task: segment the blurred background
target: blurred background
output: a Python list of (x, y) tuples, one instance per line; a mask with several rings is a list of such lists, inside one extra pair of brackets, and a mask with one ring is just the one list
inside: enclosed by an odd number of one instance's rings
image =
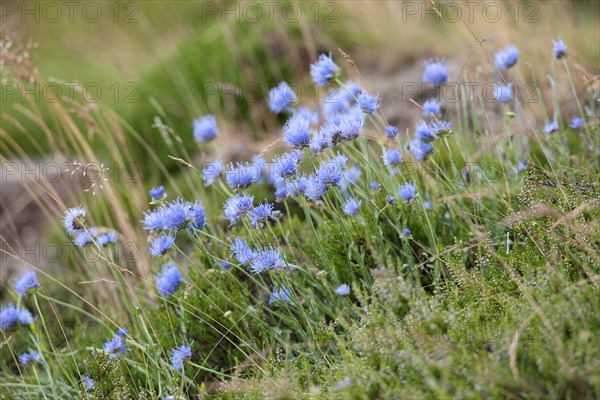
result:
[[(110, 166), (123, 179), (129, 175), (139, 187), (139, 198), (131, 198), (131, 212), (139, 217), (145, 206), (145, 191), (168, 177), (175, 179), (187, 167), (169, 157), (171, 145), (197, 166), (218, 156), (224, 161), (245, 160), (269, 146), (279, 134), (284, 118), (270, 112), (267, 105), (267, 90), (285, 79), (301, 94), (301, 104), (310, 107), (323, 98), (311, 83), (307, 68), (321, 52), (332, 53), (346, 75), (383, 98), (383, 110), (389, 122), (400, 127), (401, 133), (412, 128), (419, 115), (410, 99), (420, 103), (427, 95), (420, 86), (423, 62), (430, 58), (446, 58), (454, 81), (499, 81), (491, 59), (495, 51), (511, 43), (518, 45), (523, 59), (511, 80), (537, 83), (544, 104), (530, 110), (534, 122), (558, 107), (568, 112), (575, 104), (552, 104), (552, 90), (572, 94), (567, 80), (553, 86), (552, 41), (561, 38), (568, 44), (576, 89), (582, 93), (600, 71), (599, 2), (581, 1), (436, 2), (436, 10), (428, 1), (304, 1), (300, 2), (226, 1), (199, 1), (79, 2), (1, 1), (2, 35), (2, 91), (0, 137), (3, 168), (0, 204), (2, 244), (12, 243), (26, 249), (39, 245), (43, 231), (60, 232), (56, 218), (66, 206), (88, 201), (96, 195), (86, 179), (54, 179), (52, 174), (71, 177), (78, 163)], [(221, 132), (215, 149), (200, 148), (192, 138), (192, 119), (207, 113), (216, 115)], [(18, 262), (3, 254), (0, 283)], [(44, 182), (33, 182), (23, 174), (24, 165), (38, 165), (32, 171)], [(82, 131), (86, 144), (70, 139), (65, 126)], [(488, 119), (502, 113), (491, 104)], [(42, 171), (52, 161), (61, 167)], [(110, 196), (100, 201), (110, 211)], [(107, 212), (107, 218), (131, 218)], [(58, 106), (65, 119), (56, 122)], [(445, 104), (447, 114), (453, 114), (452, 104)]]

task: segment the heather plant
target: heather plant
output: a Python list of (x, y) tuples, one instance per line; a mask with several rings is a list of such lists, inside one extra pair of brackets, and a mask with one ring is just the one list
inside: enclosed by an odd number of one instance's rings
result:
[[(92, 201), (77, 192), (71, 204), (52, 205), (61, 236), (73, 242), (77, 252), (77, 283), (59, 280), (35, 265), (12, 281), (8, 300), (0, 308), (2, 395), (24, 398), (263, 398), (592, 398), (600, 395), (598, 276), (600, 264), (600, 138), (598, 130), (598, 91), (590, 85), (587, 99), (571, 98), (580, 114), (562, 116), (557, 108), (546, 120), (531, 121), (528, 106), (512, 101), (510, 75), (526, 57), (512, 44), (490, 56), (487, 67), (501, 74), (494, 96), (504, 109), (500, 126), (485, 126), (490, 141), (469, 133), (478, 112), (489, 106), (480, 96), (477, 104), (446, 104), (437, 98), (411, 104), (421, 120), (414, 126), (392, 127), (381, 109), (386, 99), (368, 90), (368, 82), (352, 81), (350, 73), (357, 64), (346, 54), (323, 53), (306, 69), (322, 95), (320, 103), (311, 105), (283, 81), (270, 90), (266, 106), (284, 118), (276, 143), (240, 162), (221, 163), (219, 114), (203, 114), (189, 121), (187, 135), (194, 139), (206, 162), (201, 166), (173, 140), (147, 153), (163, 177), (159, 183), (139, 182), (121, 186), (108, 184)], [(127, 130), (143, 144), (141, 136), (109, 110), (98, 110), (91, 116), (115, 162), (128, 163), (128, 154), (107, 131)], [(41, 129), (55, 123), (64, 128), (65, 150), (80, 146), (83, 155), (93, 157), (93, 150), (63, 103), (47, 104), (56, 121), (37, 120)], [(444, 59), (430, 59), (424, 65), (422, 80), (438, 90), (454, 78)], [(566, 43), (549, 41), (548, 60), (571, 76)], [(117, 250), (126, 243), (135, 243), (136, 259), (127, 264)], [(160, 161), (167, 155), (183, 168), (175, 177)], [(73, 336), (67, 327), (85, 327)], [(442, 110), (456, 106), (455, 116)]]

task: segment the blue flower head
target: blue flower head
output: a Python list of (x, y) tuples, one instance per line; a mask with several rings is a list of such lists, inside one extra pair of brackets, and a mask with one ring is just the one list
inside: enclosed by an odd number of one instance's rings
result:
[(435, 99), (429, 99), (423, 103), (423, 116), (427, 117), (431, 115), (431, 114), (436, 115), (436, 116), (441, 114), (441, 102), (440, 102)]
[(71, 208), (66, 211), (63, 223), (66, 231), (69, 235), (73, 235), (84, 231), (84, 226), (86, 214), (86, 210), (80, 207), (74, 207), (76, 208)]
[(342, 284), (335, 289), (335, 293), (340, 296), (346, 296), (350, 294), (350, 287), (349, 285), (344, 283), (345, 284)]
[(39, 361), (41, 357), (39, 353), (33, 350), (28, 353), (25, 353), (19, 354), (18, 358), (20, 363), (25, 366), (31, 362), (35, 362)]
[(30, 290), (35, 289), (40, 287), (40, 284), (37, 279), (35, 270), (28, 270), (15, 278), (13, 282), (13, 286), (15, 290), (19, 296), (25, 296)]
[(344, 170), (342, 174), (342, 178), (338, 184), (341, 192), (346, 192), (350, 186), (356, 184), (360, 178), (361, 174), (361, 169), (357, 166), (353, 166)]
[(294, 196), (296, 193), (296, 189), (294, 185), (290, 179), (280, 179), (275, 181), (275, 195), (277, 200), (282, 200), (290, 196)]
[(6, 306), (0, 307), (0, 330), (6, 330), (13, 326), (17, 324), (26, 325), (33, 323), (33, 317), (29, 311), (24, 308), (17, 307), (11, 303)]
[(289, 146), (293, 148), (299, 148), (308, 147), (310, 140), (310, 121), (300, 114), (294, 114), (286, 123), (283, 128), (283, 141)]
[(431, 209), (433, 205), (432, 201), (431, 201), (428, 200), (423, 202), (423, 206), (425, 210), (429, 210)]
[(356, 214), (359, 210), (360, 206), (362, 203), (362, 201), (351, 198), (345, 204), (343, 208), (344, 215), (345, 214), (351, 216)]
[(502, 70), (506, 70), (513, 66), (518, 62), (519, 56), (519, 52), (516, 46), (512, 45), (509, 45), (499, 51), (495, 55), (495, 64), (498, 69)]
[(117, 335), (123, 338), (124, 337), (126, 337), (129, 333), (129, 332), (128, 328), (124, 327), (117, 329)]
[(385, 129), (385, 134), (387, 138), (395, 138), (397, 135), (399, 130), (397, 127), (393, 126), (387, 126)]
[(393, 149), (385, 149), (384, 152), (381, 157), (385, 166), (392, 166), (401, 164), (403, 162), (403, 158), (401, 153), (397, 150)]
[(557, 41), (553, 41), (553, 51), (554, 57), (555, 59), (559, 59), (566, 56), (567, 54), (567, 47), (563, 40), (559, 38)]
[(267, 248), (259, 252), (252, 261), (251, 266), (251, 271), (255, 274), (257, 274), (271, 269), (280, 270), (284, 269), (286, 266), (284, 261), (278, 249), (271, 248)]
[(118, 335), (114, 335), (111, 340), (108, 341), (103, 344), (103, 350), (107, 353), (109, 358), (112, 359), (116, 358), (121, 355), (123, 355), (126, 351), (126, 345), (122, 338)]
[(430, 127), (433, 131), (435, 135), (439, 134), (443, 132), (451, 132), (452, 126), (451, 122), (443, 121), (438, 122), (436, 121), (432, 121), (430, 125)]
[(275, 181), (295, 175), (298, 169), (299, 160), (295, 153), (284, 153), (274, 159), (273, 164), (273, 180)]
[(161, 235), (151, 241), (150, 254), (154, 257), (162, 256), (170, 251), (175, 240), (175, 237), (171, 235)]
[(225, 217), (229, 220), (232, 225), (240, 218), (244, 215), (253, 207), (253, 203), (254, 197), (250, 195), (243, 195), (239, 194), (227, 199), (224, 205), (224, 209)]
[(116, 244), (117, 240), (117, 236), (115, 232), (114, 231), (110, 231), (110, 232), (100, 234), (97, 238), (97, 242), (99, 246), (104, 247), (114, 244)]
[(323, 126), (319, 131), (315, 132), (312, 139), (309, 144), (310, 149), (314, 152), (319, 153), (325, 149), (333, 145), (331, 138), (328, 134), (327, 130), (327, 126)]
[(232, 256), (237, 260), (240, 265), (246, 265), (250, 263), (256, 256), (256, 252), (250, 248), (245, 239), (235, 238), (231, 246)]
[(211, 185), (222, 173), (222, 166), (223, 164), (221, 160), (215, 160), (204, 167), (202, 171), (202, 178), (204, 182), (204, 186), (207, 187)]
[(97, 232), (96, 228), (92, 227), (93, 228), (88, 228), (87, 231), (82, 231), (84, 232), (79, 233), (73, 241), (74, 244), (79, 247), (82, 248), (92, 244), (97, 237)]
[(415, 131), (415, 138), (420, 141), (423, 142), (429, 142), (435, 140), (437, 137), (435, 132), (423, 121), (419, 121), (416, 126)]
[(270, 219), (276, 219), (280, 214), (280, 212), (273, 209), (273, 205), (265, 201), (265, 202), (258, 205), (253, 208), (249, 211), (249, 214), (251, 222), (251, 226), (255, 228), (261, 225)]
[(198, 118), (193, 121), (193, 133), (194, 139), (198, 142), (202, 143), (206, 143), (214, 139), (218, 135), (218, 130), (215, 117), (209, 114)]
[(512, 84), (497, 84), (494, 88), (493, 94), (495, 99), (500, 102), (504, 103), (510, 101), (512, 98)]
[(573, 117), (569, 124), (569, 126), (573, 129), (579, 129), (583, 128), (584, 124), (584, 119), (580, 117)]
[(545, 125), (543, 129), (544, 133), (549, 134), (556, 132), (559, 130), (559, 126), (557, 121), (555, 120), (554, 120), (545, 124)]
[(307, 184), (305, 192), (306, 197), (311, 200), (318, 200), (324, 196), (328, 188), (328, 186), (319, 179), (317, 175), (310, 175), (307, 179)]
[(425, 68), (422, 80), (426, 83), (437, 85), (441, 85), (445, 83), (448, 79), (449, 73), (446, 64), (441, 60), (429, 60), (425, 62)]
[(319, 166), (317, 172), (317, 177), (319, 181), (326, 186), (333, 186), (338, 184), (342, 177), (342, 169), (338, 166), (336, 162), (327, 162)]
[(272, 111), (278, 114), (288, 109), (290, 104), (294, 103), (298, 101), (298, 97), (294, 91), (287, 82), (282, 82), (275, 87), (270, 90), (268, 96), (269, 106)]
[(406, 203), (410, 203), (415, 198), (416, 194), (416, 188), (414, 184), (410, 183), (406, 183), (399, 188), (398, 193), (398, 197), (399, 197), (405, 201)]
[(378, 94), (373, 95), (363, 90), (357, 97), (357, 104), (365, 114), (372, 114), (380, 107), (381, 103), (380, 98)]
[(178, 288), (180, 284), (185, 282), (182, 277), (180, 272), (177, 266), (172, 262), (170, 261), (165, 264), (160, 272), (154, 276), (155, 283), (157, 287), (159, 294), (164, 297), (167, 297), (175, 293)]
[(419, 161), (423, 161), (429, 154), (433, 152), (433, 146), (430, 144), (416, 139), (409, 142), (409, 149), (414, 158)]
[(326, 85), (339, 71), (339, 67), (333, 62), (331, 54), (327, 55), (325, 54), (321, 54), (316, 62), (310, 65), (310, 72), (313, 80), (317, 85), (322, 86)]
[(281, 285), (283, 286), (278, 290), (274, 288), (269, 298), (269, 299), (268, 303), (271, 304), (279, 302), (283, 302), (286, 303), (290, 301), (292, 294), (291, 290), (285, 285)]
[(241, 189), (249, 187), (261, 177), (262, 173), (260, 166), (255, 163), (237, 163), (236, 165), (230, 164), (226, 173), (226, 181), (229, 186), (235, 189)]
[(205, 227), (205, 210), (201, 202), (196, 201), (193, 203), (188, 203), (188, 206), (186, 214), (186, 221), (188, 224), (188, 229), (190, 230), (194, 229), (199, 230)]
[(364, 122), (364, 114), (360, 113), (352, 112), (342, 117), (337, 125), (337, 130), (341, 139), (346, 140), (350, 140), (354, 139), (358, 137), (363, 128)]
[(406, 237), (408, 237), (412, 235), (412, 233), (410, 229), (408, 228), (404, 228), (403, 231), (403, 235)]
[(87, 375), (82, 375), (81, 378), (82, 378), (82, 382), (84, 385), (86, 391), (89, 391), (94, 390), (95, 387), (94, 380)]
[(160, 199), (165, 196), (165, 194), (164, 185), (163, 187), (162, 185), (155, 188), (152, 188), (149, 192), (150, 195), (153, 201), (154, 200), (155, 201)]
[(145, 229), (152, 231), (177, 231), (183, 228), (186, 222), (187, 210), (190, 206), (180, 199), (177, 199), (171, 202), (163, 204), (153, 211), (147, 211), (144, 215), (145, 217), (143, 223)]
[(364, 89), (358, 84), (356, 82), (349, 80), (348, 80), (344, 83), (345, 87), (343, 91), (343, 95), (344, 99), (348, 101), (349, 103), (354, 102), (357, 97), (362, 93)]
[(396, 199), (391, 195), (387, 195), (385, 198), (386, 203), (390, 204), (394, 204), (396, 203)]
[(375, 181), (374, 181), (370, 184), (370, 188), (373, 190), (378, 190), (380, 187), (379, 183)]
[(183, 364), (186, 360), (190, 359), (192, 355), (190, 346), (183, 344), (178, 348), (172, 348), (172, 354), (170, 358), (171, 364), (175, 370), (179, 371), (183, 368)]

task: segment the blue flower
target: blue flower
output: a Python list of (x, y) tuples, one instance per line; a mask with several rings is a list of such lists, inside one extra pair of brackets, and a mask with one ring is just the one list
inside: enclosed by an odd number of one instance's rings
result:
[(407, 203), (409, 203), (415, 198), (416, 194), (416, 188), (414, 184), (410, 183), (406, 183), (399, 188), (398, 192), (398, 196), (402, 199)]
[(499, 51), (495, 55), (495, 64), (498, 69), (502, 70), (506, 70), (513, 66), (518, 62), (519, 56), (519, 52), (515, 45), (509, 45)]
[(124, 327), (117, 329), (117, 335), (121, 337), (124, 337), (128, 335), (129, 333), (128, 328)]
[(224, 212), (226, 217), (230, 222), (230, 224), (234, 224), (237, 220), (249, 211), (253, 206), (253, 201), (254, 197), (250, 195), (235, 195), (232, 197), (227, 199), (224, 205)]
[(329, 82), (336, 74), (339, 70), (339, 67), (333, 62), (331, 54), (329, 56), (325, 54), (321, 54), (316, 62), (310, 65), (310, 72), (313, 80), (318, 86), (323, 86)]
[(448, 70), (445, 64), (442, 60), (427, 60), (425, 63), (425, 68), (422, 80), (426, 83), (437, 85), (441, 85), (445, 83), (448, 79)]
[(115, 231), (112, 231), (98, 235), (97, 240), (98, 245), (102, 247), (103, 247), (107, 246), (111, 244), (115, 244), (117, 241), (117, 237)]
[(350, 294), (350, 288), (348, 284), (341, 284), (335, 289), (335, 293), (340, 296), (346, 296)]
[(171, 365), (175, 370), (180, 371), (183, 367), (183, 363), (187, 360), (192, 357), (191, 349), (189, 345), (182, 344), (179, 348), (172, 348), (172, 356), (170, 357)]
[(416, 126), (415, 131), (415, 138), (420, 141), (423, 142), (427, 142), (435, 140), (437, 137), (435, 133), (424, 121), (419, 121)]
[(270, 269), (282, 270), (286, 267), (285, 263), (278, 249), (270, 248), (266, 248), (257, 254), (251, 263), (251, 271), (256, 274), (263, 272)]
[(218, 133), (218, 130), (215, 117), (209, 114), (198, 118), (193, 121), (193, 131), (194, 139), (198, 142), (205, 143), (210, 141), (216, 137)]
[(87, 375), (82, 375), (81, 377), (86, 391), (89, 391), (94, 390), (95, 387), (94, 380)]
[(384, 165), (389, 166), (397, 165), (402, 163), (403, 159), (402, 154), (398, 151), (394, 149), (384, 149), (384, 152), (381, 157), (383, 161)]
[(265, 200), (265, 202), (256, 206), (249, 211), (249, 214), (251, 222), (251, 226), (255, 228), (261, 225), (265, 222), (270, 219), (276, 219), (280, 215), (280, 211), (273, 210), (273, 205), (268, 203)]
[(287, 179), (278, 179), (275, 183), (275, 195), (277, 200), (282, 200), (287, 197), (292, 196), (296, 194), (296, 189), (293, 184), (291, 180)]
[(256, 164), (244, 163), (246, 164), (237, 163), (235, 167), (231, 163), (226, 173), (226, 180), (229, 186), (236, 189), (241, 189), (249, 187), (259, 179), (261, 175), (261, 171), (260, 167)]
[(170, 261), (165, 264), (160, 272), (154, 276), (155, 283), (157, 287), (158, 291), (161, 296), (166, 297), (175, 293), (178, 288), (180, 284), (185, 282), (182, 277), (180, 272), (177, 266), (172, 262)]
[(150, 250), (150, 254), (154, 257), (162, 256), (163, 255), (170, 251), (175, 240), (175, 237), (171, 235), (161, 235), (154, 239), (151, 243)]
[(370, 187), (372, 190), (376, 190), (380, 188), (380, 186), (378, 182), (374, 181), (370, 184)]
[(190, 230), (194, 229), (198, 230), (202, 229), (205, 225), (205, 210), (201, 202), (197, 201), (193, 203), (187, 203), (188, 207), (186, 213), (186, 221), (188, 224), (188, 229)]
[(569, 126), (573, 129), (579, 129), (583, 128), (584, 124), (584, 119), (580, 117), (573, 117), (569, 124)]
[(290, 104), (298, 101), (297, 95), (289, 85), (287, 82), (282, 82), (277, 86), (270, 90), (268, 96), (269, 106), (272, 111), (278, 114), (283, 111), (288, 109)]
[(39, 361), (41, 357), (39, 353), (33, 350), (28, 353), (25, 353), (19, 354), (18, 359), (21, 364), (25, 366), (29, 363), (31, 362), (35, 362)]
[(396, 200), (393, 196), (389, 195), (388, 194), (385, 198), (386, 203), (391, 204), (395, 204)]
[(517, 167), (518, 171), (522, 171), (527, 169), (531, 166), (530, 165), (529, 161), (525, 160), (526, 161), (519, 161)]
[(423, 161), (429, 154), (433, 152), (433, 146), (428, 143), (422, 142), (419, 140), (414, 140), (409, 143), (409, 149), (414, 158), (419, 161)]
[(152, 188), (149, 192), (150, 195), (153, 200), (158, 200), (162, 198), (165, 194), (164, 185), (163, 187), (162, 185), (155, 188)]
[(320, 165), (317, 171), (317, 179), (321, 182), (326, 186), (332, 186), (338, 184), (342, 177), (342, 169), (334, 162), (328, 162)]
[(283, 128), (283, 141), (289, 146), (293, 148), (299, 148), (308, 147), (310, 140), (310, 121), (300, 114), (294, 114), (286, 123)]
[(295, 153), (285, 153), (280, 156), (276, 157), (273, 161), (273, 177), (275, 182), (280, 179), (287, 178), (296, 174), (298, 167), (299, 160)]
[(451, 122), (443, 121), (438, 122), (436, 121), (432, 121), (430, 125), (430, 127), (436, 135), (443, 132), (450, 132), (452, 127), (452, 126)]
[(251, 249), (247, 243), (246, 239), (235, 238), (231, 246), (232, 256), (237, 260), (239, 264), (244, 265), (249, 264), (256, 256), (256, 252)]
[(397, 135), (399, 130), (397, 127), (393, 126), (387, 126), (385, 129), (385, 134), (387, 138), (395, 138)]
[(357, 101), (357, 105), (362, 109), (365, 114), (371, 114), (375, 112), (381, 105), (381, 101), (378, 94), (374, 95), (369, 93), (363, 90), (358, 96)]
[(71, 208), (66, 211), (63, 223), (66, 231), (69, 235), (73, 235), (84, 231), (84, 225), (86, 214), (86, 210), (80, 207), (74, 207), (76, 208)]
[(319, 131), (315, 132), (312, 139), (309, 144), (310, 149), (315, 152), (319, 153), (323, 150), (333, 145), (330, 135), (328, 135), (328, 126), (323, 126)]
[(14, 279), (13, 286), (15, 290), (19, 296), (25, 296), (28, 292), (28, 291), (32, 289), (39, 288), (40, 284), (37, 279), (35, 270), (28, 270)]
[(544, 133), (549, 134), (556, 132), (559, 130), (559, 126), (557, 121), (555, 120), (554, 120), (545, 124), (544, 128), (543, 129)]
[(361, 175), (361, 169), (357, 166), (352, 166), (352, 167), (345, 169), (342, 174), (342, 178), (339, 183), (339, 188), (341, 192), (345, 192), (348, 190), (349, 186), (355, 184), (359, 179)]
[(202, 171), (202, 178), (204, 182), (204, 186), (207, 187), (211, 185), (222, 173), (222, 166), (223, 164), (221, 160), (215, 160), (207, 165)]
[(359, 210), (360, 206), (362, 203), (362, 201), (351, 198), (345, 204), (343, 208), (343, 212), (347, 215), (351, 216), (356, 214)]
[(278, 302), (284, 302), (286, 303), (290, 301), (292, 294), (291, 290), (285, 285), (281, 285), (283, 286), (278, 290), (277, 291), (274, 287), (269, 299), (268, 303), (271, 304)]
[(86, 391), (89, 391), (94, 390), (95, 387), (94, 380), (87, 375), (82, 375), (81, 377)]
[(354, 139), (359, 136), (364, 124), (364, 114), (350, 113), (342, 117), (337, 125), (337, 130), (341, 139), (346, 140), (350, 140)]
[(555, 59), (559, 59), (567, 55), (567, 47), (563, 40), (559, 38), (557, 41), (553, 41), (553, 51), (554, 57)]
[(112, 359), (119, 357), (117, 356), (123, 355), (126, 351), (126, 345), (122, 338), (118, 335), (114, 335), (111, 340), (108, 341), (103, 344), (103, 350), (107, 353), (109, 358)]
[(307, 186), (305, 192), (306, 197), (311, 200), (315, 200), (319, 199), (324, 196), (328, 188), (316, 175), (310, 175), (307, 179)]
[(433, 204), (431, 201), (427, 200), (428, 201), (424, 201), (423, 206), (425, 210), (428, 210), (432, 208)]
[(33, 323), (33, 318), (31, 314), (28, 310), (23, 308), (17, 307), (11, 303), (6, 306), (0, 307), (0, 330), (6, 330), (18, 323), (22, 325), (28, 325)]
[(308, 178), (305, 176), (300, 176), (299, 178), (298, 176), (294, 182), (298, 192), (301, 194), (305, 194), (308, 184)]
[(507, 102), (511, 100), (512, 98), (512, 84), (497, 84), (494, 88), (493, 94), (495, 99), (501, 102)]
[(79, 233), (73, 241), (74, 244), (79, 247), (82, 248), (92, 244), (96, 238), (97, 236), (97, 232), (96, 228), (91, 227), (93, 228), (88, 228), (87, 231), (82, 231), (84, 232)]
[(403, 235), (406, 237), (408, 237), (412, 235), (412, 233), (410, 229), (408, 228), (404, 228), (403, 231)]
[(435, 99), (430, 99), (426, 101), (425, 101), (423, 105), (424, 110), (422, 115), (426, 117), (431, 115), (432, 114), (438, 116), (441, 112), (441, 102), (440, 102)]

